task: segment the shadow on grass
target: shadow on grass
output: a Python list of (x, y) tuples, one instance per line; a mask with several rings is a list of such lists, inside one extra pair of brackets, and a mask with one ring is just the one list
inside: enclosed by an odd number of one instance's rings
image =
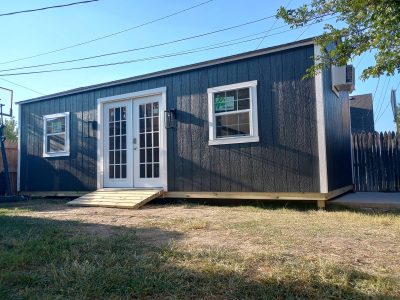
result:
[(202, 205), (224, 207), (233, 207), (244, 206), (255, 207), (263, 209), (274, 210), (278, 210), (284, 208), (299, 211), (317, 210), (317, 206), (316, 201), (300, 201), (268, 200), (251, 200), (229, 199), (180, 199), (167, 198), (163, 199), (156, 199), (151, 202), (151, 204), (184, 204), (190, 207), (195, 207), (198, 205)]
[[(297, 201), (271, 200), (248, 200), (226, 199), (180, 199), (167, 198), (163, 199), (155, 199), (149, 204), (181, 204), (185, 205), (189, 208), (195, 208), (200, 205), (223, 207), (231, 207), (246, 206), (269, 210), (276, 210), (287, 209), (300, 212), (314, 211), (318, 210), (317, 205), (315, 200), (310, 201), (302, 200)], [(355, 208), (340, 206), (334, 204), (327, 201), (326, 204), (326, 211), (331, 212), (341, 212), (345, 211), (370, 215), (387, 215), (400, 216), (400, 210), (393, 208), (388, 209), (376, 208)], [(149, 208), (147, 204), (144, 208)]]
[(74, 209), (65, 204), (74, 198), (67, 198), (61, 197), (59, 198), (36, 198), (28, 199), (24, 201), (12, 202), (0, 202), (0, 208), (11, 209), (15, 208), (28, 210), (31, 211), (37, 211), (41, 212), (50, 211), (68, 211)]
[[(25, 298), (120, 298), (185, 299), (203, 298), (236, 299), (251, 298), (260, 299), (283, 298), (309, 298), (322, 299), (336, 298), (361, 299), (369, 297), (385, 297), (390, 299), (393, 292), (389, 287), (380, 291), (368, 292), (368, 284), (376, 282), (382, 283), (380, 279), (365, 273), (338, 267), (328, 269), (321, 273), (317, 266), (304, 270), (304, 263), (296, 264), (276, 258), (270, 261), (248, 261), (236, 253), (224, 252), (213, 248), (206, 251), (199, 249), (190, 250), (178, 247), (173, 243), (183, 238), (182, 234), (156, 227), (140, 228), (128, 228), (23, 217), (14, 217), (2, 215), (0, 219), (0, 299)], [(258, 268), (263, 264), (270, 268), (268, 272), (259, 273)], [(283, 268), (279, 273), (273, 266), (281, 263)], [(157, 244), (157, 240), (165, 241)]]
[[(154, 200), (139, 209), (148, 209), (159, 208), (159, 205), (185, 205), (189, 208), (194, 208), (201, 205), (224, 207), (229, 207), (248, 206), (271, 210), (278, 210), (284, 208), (300, 211), (316, 210), (316, 201), (271, 201), (249, 200), (216, 199), (185, 199), (159, 198)], [(73, 199), (70, 198), (38, 198), (22, 202), (6, 203), (0, 203), (0, 209), (2, 208), (13, 209), (11, 208), (25, 209), (31, 211), (43, 212), (50, 211), (64, 211), (68, 212), (77, 208), (65, 204)]]

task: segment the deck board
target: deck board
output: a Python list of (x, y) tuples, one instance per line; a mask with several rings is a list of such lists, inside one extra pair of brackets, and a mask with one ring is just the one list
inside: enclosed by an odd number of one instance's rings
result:
[(74, 206), (88, 206), (109, 207), (120, 208), (137, 209), (152, 200), (163, 195), (163, 189), (120, 189), (122, 190), (114, 189), (101, 189), (94, 192), (90, 193), (71, 201), (67, 203), (67, 205)]

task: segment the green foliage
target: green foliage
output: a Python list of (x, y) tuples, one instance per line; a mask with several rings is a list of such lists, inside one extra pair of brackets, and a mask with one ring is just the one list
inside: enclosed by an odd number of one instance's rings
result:
[[(308, 70), (308, 76), (313, 76), (322, 69), (332, 64), (339, 65), (344, 65), (350, 60), (366, 52), (374, 52), (375, 63), (362, 71), (361, 78), (364, 80), (371, 77), (378, 77), (385, 74), (389, 76), (400, 72), (400, 2), (395, 0), (312, 0), (310, 5), (305, 4), (297, 9), (286, 9), (281, 6), (276, 17), (281, 18), (293, 28), (303, 27), (309, 24), (321, 22), (327, 17), (336, 17), (336, 26), (326, 24), (322, 35), (316, 38), (316, 42), (324, 49), (329, 49), (314, 59), (320, 62)], [(333, 42), (338, 46), (333, 49), (328, 48)]]
[(6, 119), (4, 122), (5, 127), (4, 128), (4, 135), (6, 138), (6, 140), (13, 141), (17, 141), (18, 139), (17, 127), (17, 123), (15, 119), (13, 118), (9, 119)]

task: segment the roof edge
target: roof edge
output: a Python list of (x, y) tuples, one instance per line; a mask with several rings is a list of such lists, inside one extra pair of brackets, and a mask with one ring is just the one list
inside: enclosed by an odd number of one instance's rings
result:
[(153, 72), (145, 74), (112, 81), (77, 88), (64, 91), (43, 96), (19, 101), (15, 102), (15, 104), (22, 104), (40, 101), (74, 94), (82, 92), (86, 92), (101, 88), (107, 87), (148, 79), (192, 70), (216, 65), (259, 56), (272, 53), (314, 44), (314, 37), (288, 43), (242, 53), (201, 62)]

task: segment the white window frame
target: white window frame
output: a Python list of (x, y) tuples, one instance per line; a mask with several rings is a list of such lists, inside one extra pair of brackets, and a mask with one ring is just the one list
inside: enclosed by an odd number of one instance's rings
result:
[[(209, 128), (209, 145), (233, 144), (242, 143), (259, 142), (258, 125), (257, 97), (257, 96), (257, 80), (221, 86), (216, 87), (208, 88), (207, 92), (208, 94), (208, 106)], [(249, 88), (250, 98), (250, 109), (242, 111), (245, 112), (249, 112), (250, 136), (245, 136), (217, 138), (216, 135), (216, 122), (214, 100), (214, 93), (226, 91), (231, 90), (240, 89), (243, 88)], [(239, 110), (234, 113), (239, 113), (243, 110)]]
[[(63, 112), (65, 113), (60, 113), (48, 115), (43, 116), (43, 128), (44, 126), (43, 133), (43, 157), (56, 157), (69, 156), (70, 154), (70, 133), (69, 135), (70, 129), (69, 130), (70, 124), (70, 113), (68, 112)], [(47, 123), (48, 121), (54, 119), (59, 118), (64, 116), (65, 120), (65, 150), (61, 151), (53, 152), (47, 152)]]

